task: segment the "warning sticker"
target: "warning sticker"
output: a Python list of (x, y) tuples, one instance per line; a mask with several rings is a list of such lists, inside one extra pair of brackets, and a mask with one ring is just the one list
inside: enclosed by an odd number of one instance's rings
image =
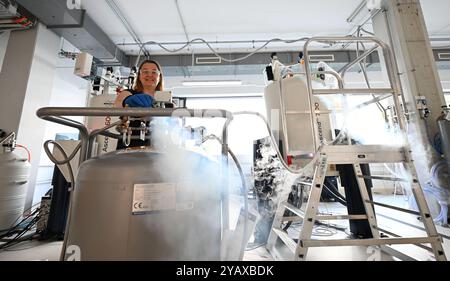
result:
[(152, 184), (135, 184), (134, 187), (132, 209), (132, 213), (140, 213), (154, 211), (167, 210), (176, 209), (176, 183), (154, 183)]

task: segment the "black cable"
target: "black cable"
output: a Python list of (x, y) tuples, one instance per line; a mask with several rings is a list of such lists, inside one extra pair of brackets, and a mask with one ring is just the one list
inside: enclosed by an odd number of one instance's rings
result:
[[(36, 222), (36, 217), (32, 219), (22, 230), (17, 233), (15, 237), (8, 242), (10, 242), (15, 240), (19, 238), (31, 228), (37, 221)], [(4, 246), (3, 244), (2, 246)]]
[(320, 221), (315, 221), (315, 224), (320, 225), (324, 225), (337, 230), (345, 231), (348, 228), (345, 226), (340, 226), (335, 224), (331, 224)]
[[(28, 209), (24, 210), (22, 214), (18, 217), (14, 221), (8, 229), (6, 229), (0, 230), (0, 233), (5, 232), (7, 232), (16, 227), (21, 223), (23, 222), (23, 221), (17, 224), (16, 223), (23, 217), (23, 213), (25, 213), (32, 210), (35, 207), (41, 203), (42, 202), (39, 202), (33, 205)], [(30, 216), (30, 214), (28, 214), (27, 217), (28, 219)], [(3, 235), (0, 235), (0, 239), (2, 236)]]
[[(323, 184), (323, 187), (328, 190), (331, 194), (337, 201), (338, 202), (345, 206), (347, 206), (347, 204), (345, 198), (338, 192), (339, 195), (338, 195), (330, 189), (327, 185)], [(283, 228), (284, 231), (287, 231), (292, 224), (292, 221), (288, 221), (284, 227)], [(335, 188), (335, 187), (331, 182), (330, 184)], [(302, 198), (299, 199), (302, 200)], [(322, 194), (321, 197), (322, 199)]]
[(347, 205), (346, 201), (341, 198), (337, 195), (328, 187), (324, 184), (324, 186), (323, 184), (324, 188), (326, 188), (336, 200), (338, 202), (345, 206), (347, 206)]
[(330, 181), (329, 183), (334, 189), (335, 191), (336, 189), (337, 193), (335, 193), (338, 197), (345, 201), (346, 201), (346, 197), (344, 196), (339, 192), (337, 187)]
[[(32, 233), (20, 239), (22, 240), (15, 245), (3, 249), (3, 251), (21, 251), (30, 249), (38, 246), (41, 244), (34, 243), (36, 244), (32, 244), (29, 242), (32, 242), (37, 235), (38, 234)], [(23, 242), (27, 242), (30, 243), (31, 245), (23, 247)], [(22, 247), (18, 247), (21, 246), (22, 246)]]
[[(35, 215), (31, 221), (21, 230), (16, 233), (16, 236), (10, 240), (6, 240), (8, 241), (0, 246), (0, 250), (3, 250), (16, 244), (29, 239), (28, 237), (24, 239), (22, 236), (32, 229), (33, 226), (38, 222), (40, 218), (39, 213), (39, 208), (38, 208), (28, 217), (23, 220), (27, 219), (33, 215)], [(15, 233), (11, 233), (7, 236), (5, 236), (2, 238), (11, 236), (11, 235)], [(35, 234), (31, 235), (34, 236), (34, 235)]]
[(291, 226), (292, 222), (293, 221), (288, 221), (285, 227), (283, 227), (283, 231), (287, 231), (290, 226)]
[(0, 239), (2, 239), (6, 237), (8, 237), (15, 233), (17, 230), (22, 224), (23, 223), (38, 212), (40, 208), (37, 208), (37, 209), (28, 215), (24, 218), (18, 223), (14, 226), (12, 227), (8, 230), (4, 234), (0, 235)]
[[(21, 239), (21, 237), (29, 231), (31, 230), (31, 229), (37, 222), (38, 217), (35, 217), (26, 227), (11, 240), (7, 242), (4, 244), (0, 245), (0, 250), (3, 250), (7, 248), (17, 244), (25, 240)], [(28, 238), (24, 239), (26, 240), (30, 239)]]

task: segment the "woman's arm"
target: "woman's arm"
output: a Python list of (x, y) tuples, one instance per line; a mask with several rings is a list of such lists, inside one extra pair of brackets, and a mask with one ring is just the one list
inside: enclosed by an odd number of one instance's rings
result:
[(122, 104), (125, 98), (131, 95), (132, 95), (130, 91), (125, 90), (118, 94), (117, 96), (114, 103), (114, 107), (119, 108), (123, 108), (123, 106)]

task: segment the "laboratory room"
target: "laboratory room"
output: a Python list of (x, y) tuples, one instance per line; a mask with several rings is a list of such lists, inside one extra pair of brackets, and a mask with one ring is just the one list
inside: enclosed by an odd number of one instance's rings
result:
[(0, 0), (0, 261), (173, 261), (173, 275), (193, 277), (277, 275), (277, 261), (380, 261), (399, 264), (404, 261), (446, 261), (450, 255), (450, 16), (449, 0), (277, 0), (172, 0)]

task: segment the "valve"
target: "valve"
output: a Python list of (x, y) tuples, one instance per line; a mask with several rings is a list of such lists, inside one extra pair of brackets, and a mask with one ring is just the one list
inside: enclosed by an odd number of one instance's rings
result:
[(416, 96), (416, 108), (418, 111), (421, 119), (426, 119), (429, 117), (430, 113), (430, 111), (427, 105), (427, 101), (425, 96)]

